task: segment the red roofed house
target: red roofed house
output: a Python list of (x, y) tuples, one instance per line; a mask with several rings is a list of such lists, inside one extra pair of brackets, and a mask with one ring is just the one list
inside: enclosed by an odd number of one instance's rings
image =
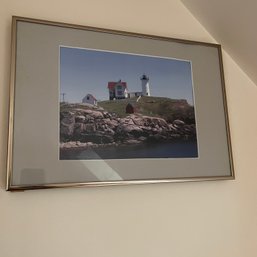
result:
[(116, 99), (124, 99), (128, 97), (128, 93), (127, 84), (126, 82), (122, 82), (120, 79), (118, 82), (108, 82), (109, 95), (109, 99), (111, 100)]
[(97, 100), (92, 94), (88, 94), (82, 99), (82, 103), (85, 103), (93, 105), (97, 105)]

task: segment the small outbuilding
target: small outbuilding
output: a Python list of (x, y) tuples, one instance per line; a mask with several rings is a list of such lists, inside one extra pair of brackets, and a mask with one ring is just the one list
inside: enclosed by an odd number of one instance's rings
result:
[(88, 94), (82, 99), (82, 103), (85, 103), (93, 105), (97, 105), (97, 100), (92, 94)]
[(136, 108), (135, 105), (134, 105), (130, 103), (128, 103), (126, 107), (126, 113), (131, 114), (132, 114), (136, 112)]

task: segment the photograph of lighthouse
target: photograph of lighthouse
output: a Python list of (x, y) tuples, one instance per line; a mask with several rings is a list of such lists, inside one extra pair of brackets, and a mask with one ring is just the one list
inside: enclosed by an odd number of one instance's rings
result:
[(60, 74), (59, 119), (59, 160), (79, 160), (153, 158), (198, 158), (197, 131), (195, 113), (191, 62), (187, 60), (181, 60), (163, 57), (117, 52), (61, 46), (59, 68)]

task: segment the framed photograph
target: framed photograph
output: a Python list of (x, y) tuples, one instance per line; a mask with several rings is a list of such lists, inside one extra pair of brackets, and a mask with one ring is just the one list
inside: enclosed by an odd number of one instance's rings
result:
[(18, 17), (13, 17), (12, 36), (12, 63), (11, 67), (9, 129), (7, 172), (7, 190), (19, 190), (43, 188), (118, 185), (171, 182), (234, 179), (234, 175), (227, 112), (221, 46), (216, 44), (199, 42), (120, 31)]

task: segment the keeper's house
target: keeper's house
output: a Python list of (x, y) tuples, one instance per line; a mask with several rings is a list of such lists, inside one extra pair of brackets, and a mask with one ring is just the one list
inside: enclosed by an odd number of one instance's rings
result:
[(117, 82), (108, 82), (109, 96), (109, 100), (119, 99), (123, 99), (128, 98), (128, 94), (127, 83), (120, 80)]

